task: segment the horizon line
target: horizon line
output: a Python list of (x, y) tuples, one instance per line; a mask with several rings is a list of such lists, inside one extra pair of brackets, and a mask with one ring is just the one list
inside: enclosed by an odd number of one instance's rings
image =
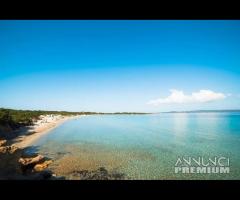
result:
[(130, 111), (121, 111), (109, 112), (105, 112), (87, 111), (76, 111), (58, 110), (53, 110), (29, 109), (20, 109), (8, 108), (0, 107), (0, 109), (14, 110), (29, 111), (40, 111), (57, 112), (62, 112), (79, 113), (88, 113), (105, 114), (117, 114), (124, 113), (129, 114), (133, 113), (138, 114), (151, 114), (168, 113), (180, 113), (197, 112), (240, 112), (240, 109), (212, 109), (194, 110), (187, 110), (175, 111), (177, 110), (170, 111), (166, 111), (152, 112), (148, 112)]

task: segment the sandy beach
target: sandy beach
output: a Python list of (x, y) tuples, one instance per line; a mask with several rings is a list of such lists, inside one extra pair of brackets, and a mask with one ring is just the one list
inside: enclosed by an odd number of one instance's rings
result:
[(13, 139), (11, 143), (15, 146), (19, 148), (24, 148), (29, 146), (38, 139), (42, 136), (46, 134), (53, 129), (62, 124), (68, 120), (76, 118), (78, 118), (83, 115), (68, 116), (56, 115), (43, 115), (45, 116), (40, 116), (40, 120), (36, 121), (33, 126), (24, 127), (18, 131), (19, 136), (17, 138)]

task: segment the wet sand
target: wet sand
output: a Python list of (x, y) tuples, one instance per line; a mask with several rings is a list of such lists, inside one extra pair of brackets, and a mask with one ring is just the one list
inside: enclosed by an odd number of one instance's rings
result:
[(12, 145), (13, 145), (19, 148), (25, 148), (29, 146), (34, 142), (44, 135), (58, 126), (62, 124), (68, 120), (78, 118), (82, 115), (77, 115), (79, 116), (63, 116), (59, 119), (58, 119), (48, 122), (41, 123), (37, 125), (26, 127), (22, 128), (24, 129), (19, 130), (19, 136), (11, 141)]

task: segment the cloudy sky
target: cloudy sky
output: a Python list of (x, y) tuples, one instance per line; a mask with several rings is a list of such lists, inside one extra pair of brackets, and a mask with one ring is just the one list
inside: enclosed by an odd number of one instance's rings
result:
[(179, 110), (214, 109), (240, 109), (240, 21), (236, 20), (230, 21), (199, 21), (173, 21), (169, 20), (163, 21), (113, 21), (60, 21), (40, 21), (7, 21), (1, 20), (0, 26), (0, 107), (27, 109), (63, 110), (78, 111), (101, 111), (105, 112), (126, 111), (153, 112)]

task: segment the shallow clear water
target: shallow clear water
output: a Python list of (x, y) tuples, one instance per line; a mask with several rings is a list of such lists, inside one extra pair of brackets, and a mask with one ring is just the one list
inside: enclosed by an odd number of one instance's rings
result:
[[(55, 160), (55, 162), (49, 167), (58, 175), (62, 175), (69, 177), (73, 171), (86, 169), (93, 170), (99, 167), (104, 167), (109, 170), (124, 173), (129, 179), (240, 179), (240, 113), (234, 112), (219, 113), (169, 113), (145, 115), (104, 115), (86, 116), (66, 122), (50, 132), (37, 141), (34, 145), (39, 152)], [(206, 157), (222, 156), (230, 158), (230, 173), (226, 174), (174, 174), (174, 168), (177, 158), (182, 156), (187, 157), (191, 156), (195, 157), (199, 156)]]

